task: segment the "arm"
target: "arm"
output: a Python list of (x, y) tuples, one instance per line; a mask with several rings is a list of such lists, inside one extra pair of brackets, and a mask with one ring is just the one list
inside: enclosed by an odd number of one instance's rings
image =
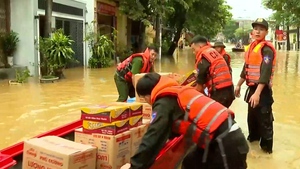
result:
[(259, 95), (265, 86), (266, 85), (268, 85), (270, 81), (272, 73), (273, 63), (274, 57), (274, 53), (270, 47), (266, 46), (264, 48), (263, 46), (262, 53), (263, 57), (263, 61), (261, 65), (261, 69), (259, 83), (257, 88), (256, 89), (255, 93)]
[(150, 72), (155, 72), (154, 68), (154, 64), (153, 64), (150, 69)]
[(154, 118), (147, 131), (143, 137), (142, 141), (136, 153), (131, 159), (131, 168), (129, 169), (144, 169), (148, 168), (154, 163), (155, 159), (165, 144), (168, 139), (170, 135), (173, 121), (170, 121), (170, 115), (173, 111), (175, 105), (171, 106), (166, 98), (162, 98), (160, 99), (154, 103), (153, 108), (153, 112), (157, 113), (156, 117)]
[(207, 74), (209, 71), (210, 64), (203, 56), (202, 59), (200, 63), (198, 63), (198, 73), (196, 83), (197, 83), (196, 86), (196, 90), (202, 93), (204, 93), (204, 84), (208, 81)]
[(240, 75), (240, 80), (238, 82), (237, 86), (240, 87), (245, 81), (246, 77), (245, 64), (244, 65)]
[(225, 60), (229, 67), (230, 67), (229, 57), (226, 53), (224, 56), (224, 58)]
[(133, 75), (138, 74), (142, 72), (140, 72), (143, 66), (143, 61), (141, 57), (135, 57), (132, 61), (132, 66), (131, 70), (132, 76), (132, 83), (134, 86), (135, 82), (135, 76)]

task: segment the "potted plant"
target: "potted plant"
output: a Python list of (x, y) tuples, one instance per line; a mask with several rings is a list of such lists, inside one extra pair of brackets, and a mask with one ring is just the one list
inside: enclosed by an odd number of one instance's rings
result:
[(30, 77), (30, 72), (28, 68), (26, 66), (26, 69), (22, 71), (18, 70), (16, 70), (16, 79), (14, 80), (9, 80), (9, 84), (11, 85), (22, 84), (27, 82), (29, 77)]
[(15, 31), (10, 31), (10, 32), (2, 34), (0, 40), (1, 38), (1, 40), (0, 44), (3, 51), (4, 56), (8, 59), (6, 61), (11, 67), (13, 64), (13, 56), (17, 48), (17, 45), (19, 41), (18, 33), (14, 32)]
[(101, 35), (99, 31), (95, 31), (91, 28), (93, 28), (94, 21), (87, 28), (87, 34), (85, 38), (85, 41), (87, 41), (89, 45), (92, 56), (89, 59), (88, 64), (90, 68), (103, 68), (111, 66), (111, 62), (115, 55), (115, 46), (114, 41), (110, 38), (116, 39), (116, 31), (115, 29), (111, 35)]
[(63, 70), (66, 66), (68, 63), (76, 61), (74, 58), (74, 52), (72, 48), (73, 40), (71, 40), (69, 36), (65, 35), (61, 29), (55, 31), (50, 38), (40, 38), (39, 46), (39, 50), (43, 56), (43, 60), (41, 64), (42, 67), (46, 67), (46, 72), (43, 76), (42, 78), (45, 79), (57, 78), (62, 78), (63, 76)]

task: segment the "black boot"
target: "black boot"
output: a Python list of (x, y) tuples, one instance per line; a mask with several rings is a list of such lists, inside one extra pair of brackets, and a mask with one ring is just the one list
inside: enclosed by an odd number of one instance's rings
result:
[(273, 147), (273, 139), (267, 139), (269, 140), (265, 139), (262, 138), (260, 142), (261, 149), (265, 152), (269, 154), (270, 154), (274, 151), (272, 151)]

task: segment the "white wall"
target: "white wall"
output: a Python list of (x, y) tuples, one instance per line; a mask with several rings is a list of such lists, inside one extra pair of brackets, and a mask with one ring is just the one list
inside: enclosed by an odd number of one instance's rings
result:
[(35, 0), (12, 0), (11, 3), (11, 29), (19, 34), (19, 36), (20, 42), (19, 42), (17, 50), (14, 56), (14, 63), (17, 65), (28, 66), (29, 69), (32, 75), (36, 71), (34, 65), (35, 60), (35, 56), (34, 37), (35, 23), (34, 14)]

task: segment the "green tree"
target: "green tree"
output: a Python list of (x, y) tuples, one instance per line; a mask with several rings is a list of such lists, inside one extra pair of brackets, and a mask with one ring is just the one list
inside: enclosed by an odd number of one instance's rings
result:
[(230, 22), (229, 20), (222, 31), (223, 35), (229, 40), (234, 39), (235, 37), (235, 32), (237, 28), (238, 30), (239, 25), (238, 22), (237, 22), (234, 20), (230, 20)]
[[(169, 34), (174, 35), (173, 42), (170, 46), (168, 52), (169, 55), (172, 55), (176, 47), (182, 31), (184, 27), (185, 28), (190, 31), (191, 31), (195, 34), (200, 34), (206, 36), (210, 38), (214, 37), (226, 24), (226, 23), (232, 16), (230, 12), (230, 6), (225, 4), (224, 0), (212, 0), (208, 1), (194, 0), (186, 0), (185, 3), (180, 3), (176, 1), (169, 1), (170, 6), (177, 10), (172, 13), (166, 16), (165, 25), (170, 28)], [(166, 37), (172, 37), (171, 35)]]
[(195, 33), (204, 35), (208, 37), (213, 37), (225, 26), (227, 21), (232, 17), (231, 13), (229, 11), (230, 7), (225, 4), (224, 0), (212, 0), (208, 1), (194, 0), (120, 0), (119, 5), (120, 3), (119, 9), (130, 18), (137, 21), (141, 21), (140, 31), (142, 34), (140, 41), (144, 44), (145, 31), (146, 25), (151, 23), (158, 15), (162, 16), (164, 27), (168, 28), (163, 33), (163, 38), (167, 41), (171, 42), (167, 54), (172, 55), (177, 45), (179, 39), (184, 27), (191, 31)]
[(253, 30), (248, 28), (243, 28), (239, 27), (241, 28), (236, 29), (234, 34), (237, 40), (238, 38), (238, 40), (241, 39), (243, 44), (248, 44), (249, 40), (249, 33)]
[(271, 17), (271, 19), (275, 21), (276, 26), (277, 30), (279, 26), (283, 26), (287, 33), (286, 38), (287, 36), (287, 50), (290, 50), (290, 46), (289, 31), (290, 26), (299, 26), (300, 24), (300, 5), (299, 1), (295, 0), (263, 0), (263, 3), (265, 7), (271, 9), (275, 11), (275, 12)]
[(225, 26), (227, 22), (231, 19), (232, 15), (229, 10), (231, 9), (231, 7), (227, 5), (226, 5), (224, 0), (211, 0), (209, 1), (199, 1), (193, 4), (191, 8), (192, 9), (188, 11), (187, 17), (188, 19), (185, 24), (186, 28), (190, 30), (196, 34), (200, 34), (205, 36), (209, 38), (212, 38), (216, 36), (218, 32), (220, 32)]

